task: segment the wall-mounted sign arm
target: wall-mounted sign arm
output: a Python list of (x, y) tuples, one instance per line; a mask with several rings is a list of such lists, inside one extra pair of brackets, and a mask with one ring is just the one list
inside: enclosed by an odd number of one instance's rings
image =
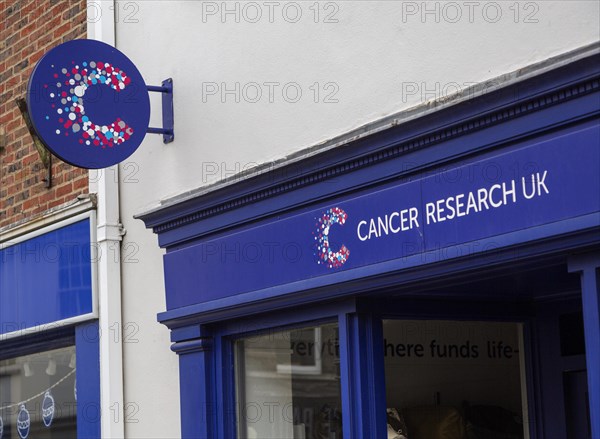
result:
[(158, 92), (162, 93), (162, 122), (163, 128), (147, 127), (147, 133), (156, 134), (163, 134), (163, 143), (171, 143), (174, 139), (174, 121), (173, 98), (173, 81), (171, 77), (162, 82), (162, 86), (154, 86), (148, 85), (146, 89), (150, 92)]
[(43, 179), (46, 188), (50, 188), (52, 185), (52, 155), (42, 142), (34, 128), (29, 114), (27, 102), (25, 98), (16, 98), (16, 104), (20, 111), (27, 128), (32, 138), (34, 145), (47, 172), (46, 178)]

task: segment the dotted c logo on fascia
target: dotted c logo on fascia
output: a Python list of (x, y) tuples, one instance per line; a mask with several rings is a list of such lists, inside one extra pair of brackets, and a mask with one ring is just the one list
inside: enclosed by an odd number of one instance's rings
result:
[(322, 264), (331, 269), (340, 268), (347, 262), (350, 254), (350, 251), (343, 243), (337, 252), (331, 249), (329, 236), (332, 226), (336, 224), (343, 226), (348, 218), (347, 212), (338, 207), (333, 207), (324, 212), (322, 216), (317, 220), (315, 238), (316, 244), (316, 256), (318, 264)]

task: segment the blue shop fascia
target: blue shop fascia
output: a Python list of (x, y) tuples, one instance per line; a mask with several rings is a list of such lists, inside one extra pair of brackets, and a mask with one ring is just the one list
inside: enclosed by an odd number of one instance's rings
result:
[(521, 72), (493, 91), (477, 96), (464, 96), (437, 109), (403, 114), (367, 128), (325, 148), (211, 190), (174, 198), (139, 216), (157, 235), (163, 249), (167, 308), (157, 319), (171, 329), (172, 349), (179, 356), (182, 437), (187, 438), (492, 438), (571, 438), (600, 437), (600, 321), (599, 290), (600, 244), (600, 57), (592, 47), (561, 60)]

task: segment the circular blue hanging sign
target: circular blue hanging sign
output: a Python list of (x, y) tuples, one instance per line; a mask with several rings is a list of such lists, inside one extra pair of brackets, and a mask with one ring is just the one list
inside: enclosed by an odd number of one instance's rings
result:
[(55, 155), (64, 161), (78, 167), (90, 169), (104, 168), (121, 162), (134, 153), (143, 140), (148, 128), (150, 113), (150, 105), (147, 87), (139, 71), (127, 57), (112, 46), (98, 41), (82, 39), (69, 41), (53, 48), (38, 61), (29, 80), (27, 95), (29, 114), (35, 130), (47, 148)]
[(17, 430), (19, 435), (21, 439), (25, 439), (28, 437), (30, 430), (30, 415), (28, 411), (25, 406), (21, 404), (19, 413), (17, 419)]

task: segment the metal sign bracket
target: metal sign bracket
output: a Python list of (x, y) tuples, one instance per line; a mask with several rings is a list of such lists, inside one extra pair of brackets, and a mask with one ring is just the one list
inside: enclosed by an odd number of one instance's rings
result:
[(20, 111), (26, 126), (32, 138), (35, 147), (38, 153), (43, 165), (46, 170), (46, 175), (43, 179), (45, 188), (52, 188), (52, 153), (47, 149), (35, 130), (31, 121), (28, 108), (27, 103), (25, 98), (16, 98), (16, 104)]
[(162, 81), (162, 86), (153, 86), (147, 85), (147, 90), (150, 92), (158, 92), (162, 93), (162, 128), (148, 127), (147, 133), (156, 134), (163, 134), (163, 143), (169, 143), (174, 141), (174, 121), (173, 98), (173, 82), (172, 77)]

